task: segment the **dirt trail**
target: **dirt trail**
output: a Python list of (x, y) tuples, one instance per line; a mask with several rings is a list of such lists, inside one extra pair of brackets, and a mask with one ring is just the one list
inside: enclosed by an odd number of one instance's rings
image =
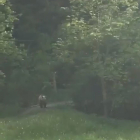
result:
[(73, 106), (73, 104), (74, 106), (73, 101), (65, 101), (61, 102), (51, 103), (47, 104), (47, 107), (46, 105), (47, 108), (42, 108), (42, 109), (38, 106), (40, 105), (34, 105), (27, 109), (23, 111), (20, 115), (23, 115), (35, 113), (45, 111), (49, 110), (47, 109), (51, 109), (61, 106)]

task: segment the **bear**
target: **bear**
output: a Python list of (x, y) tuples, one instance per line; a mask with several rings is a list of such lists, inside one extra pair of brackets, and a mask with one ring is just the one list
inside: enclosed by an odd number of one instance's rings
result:
[(38, 98), (40, 108), (46, 108), (47, 103), (46, 98), (46, 96), (44, 95), (40, 95)]

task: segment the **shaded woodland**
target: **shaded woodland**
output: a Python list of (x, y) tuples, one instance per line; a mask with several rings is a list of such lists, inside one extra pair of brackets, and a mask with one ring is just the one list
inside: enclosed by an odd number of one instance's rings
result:
[(29, 107), (29, 106), (37, 103), (36, 100), (39, 94), (45, 94), (49, 99), (60, 95), (62, 98), (67, 95), (74, 101), (76, 109), (89, 113), (93, 113), (110, 117), (122, 119), (140, 119), (140, 46), (140, 11), (139, 0), (123, 0), (119, 1), (109, 0), (56, 0), (12, 0), (6, 1), (2, 0), (0, 3), (0, 83), (0, 105), (4, 106), (9, 105), (24, 107)]

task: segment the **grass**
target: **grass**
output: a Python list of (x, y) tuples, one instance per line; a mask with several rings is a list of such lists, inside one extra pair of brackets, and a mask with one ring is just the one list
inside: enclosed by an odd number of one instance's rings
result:
[(37, 115), (18, 117), (13, 117), (5, 119), (0, 119), (0, 140), (140, 140), (140, 123), (138, 122), (124, 121), (119, 121), (111, 119), (106, 119), (92, 115), (86, 115), (82, 113), (74, 111), (75, 110), (65, 109), (57, 109), (55, 110), (51, 110), (44, 112), (36, 114)]

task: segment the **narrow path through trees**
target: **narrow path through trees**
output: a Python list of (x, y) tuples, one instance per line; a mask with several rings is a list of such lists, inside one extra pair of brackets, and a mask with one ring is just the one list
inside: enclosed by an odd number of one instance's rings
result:
[(55, 108), (61, 106), (73, 106), (74, 105), (73, 101), (65, 101), (61, 102), (51, 103), (47, 104), (47, 107), (46, 105), (47, 108), (40, 108), (39, 105), (34, 105), (22, 112), (20, 115), (24, 115), (37, 112), (46, 111), (46, 110)]

